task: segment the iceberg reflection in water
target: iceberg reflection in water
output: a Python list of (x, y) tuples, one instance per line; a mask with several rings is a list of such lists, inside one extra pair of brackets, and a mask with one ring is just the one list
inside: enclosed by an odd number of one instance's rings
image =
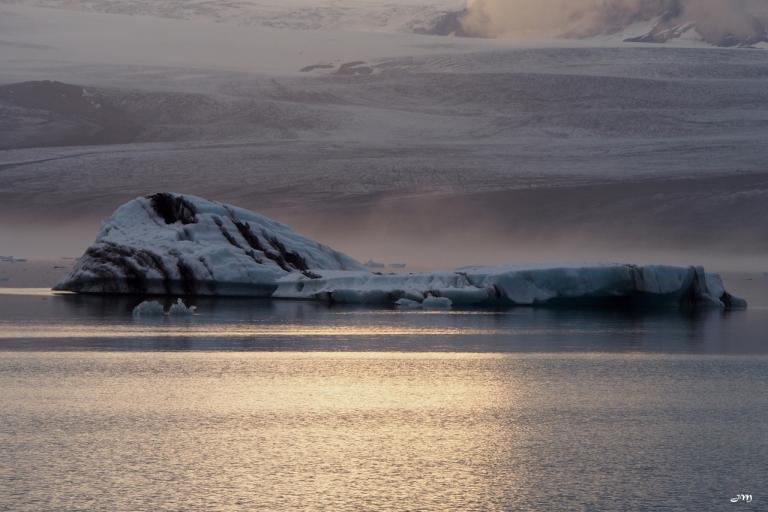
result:
[[(131, 310), (143, 300), (138, 297), (106, 297), (51, 293), (41, 290), (0, 293), (0, 348), (41, 350), (76, 349), (123, 350), (298, 350), (523, 352), (597, 351), (604, 352), (624, 351), (733, 354), (767, 353), (768, 349), (763, 341), (763, 331), (768, 312), (759, 306), (745, 311), (725, 311), (709, 309), (686, 311), (671, 309), (650, 311), (630, 310), (518, 308), (498, 311), (472, 310), (433, 311), (349, 306), (329, 306), (321, 303), (251, 299), (197, 298), (193, 304), (199, 307), (195, 315), (134, 318)], [(164, 304), (166, 311), (176, 299), (168, 298)]]

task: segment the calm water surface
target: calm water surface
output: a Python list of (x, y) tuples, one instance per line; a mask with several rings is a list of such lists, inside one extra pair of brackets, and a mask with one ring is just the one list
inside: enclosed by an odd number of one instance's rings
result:
[[(136, 300), (115, 300), (6, 290), (0, 294), (0, 511), (370, 510), (653, 511), (768, 510), (768, 311), (758, 302), (747, 312), (641, 313), (520, 309), (502, 312), (401, 312), (260, 301), (201, 301), (197, 317), (135, 321), (129, 313)], [(753, 503), (730, 504), (737, 493), (752, 493)]]

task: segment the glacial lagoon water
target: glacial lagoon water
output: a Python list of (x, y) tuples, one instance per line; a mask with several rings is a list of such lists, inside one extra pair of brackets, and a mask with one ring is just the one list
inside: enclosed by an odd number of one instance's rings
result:
[[(136, 320), (129, 313), (138, 300), (53, 295), (45, 290), (4, 290), (0, 300), (0, 511), (104, 511), (357, 510), (651, 511), (768, 510), (768, 301), (763, 302), (763, 283), (750, 281), (749, 311), (644, 312), (533, 309), (431, 312), (329, 307), (312, 303), (201, 299), (197, 316)], [(750, 494), (752, 502), (730, 503), (737, 494)]]

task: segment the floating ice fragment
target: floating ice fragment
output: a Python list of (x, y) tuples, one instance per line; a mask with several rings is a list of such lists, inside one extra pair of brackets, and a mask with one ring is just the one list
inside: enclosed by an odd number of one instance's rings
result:
[(186, 316), (194, 314), (196, 310), (196, 306), (186, 306), (180, 297), (176, 302), (169, 308), (168, 315), (173, 316)]
[(385, 268), (386, 264), (376, 261), (372, 259), (369, 259), (365, 264), (364, 262), (364, 266), (370, 268)]
[(158, 317), (166, 315), (171, 316), (186, 316), (194, 314), (196, 310), (196, 306), (191, 306), (187, 307), (181, 299), (177, 299), (177, 302), (172, 305), (166, 313), (163, 306), (159, 301), (145, 301), (136, 306), (132, 312), (133, 316), (137, 318), (146, 317)]
[(417, 301), (405, 298), (401, 298), (395, 302), (396, 306), (401, 309), (417, 309), (422, 308), (422, 303)]
[(452, 305), (451, 299), (444, 297), (434, 297), (430, 295), (421, 303), (424, 309), (440, 310), (447, 309), (451, 309)]
[(132, 312), (133, 317), (137, 318), (144, 317), (158, 317), (164, 315), (164, 310), (163, 305), (156, 301), (144, 301), (135, 307)]

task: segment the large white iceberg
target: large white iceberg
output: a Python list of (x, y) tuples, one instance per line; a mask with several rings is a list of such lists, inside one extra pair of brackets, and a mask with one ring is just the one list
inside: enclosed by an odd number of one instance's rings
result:
[(746, 303), (728, 293), (718, 275), (706, 273), (702, 267), (644, 266), (621, 264), (541, 266), (468, 267), (446, 272), (384, 274), (367, 270), (365, 266), (346, 255), (295, 233), (289, 228), (265, 217), (236, 207), (187, 195), (161, 193), (131, 201), (121, 207), (104, 224), (95, 242), (78, 261), (71, 272), (55, 289), (83, 293), (203, 296), (228, 295), (326, 301), (332, 303), (393, 305), (402, 304), (431, 306), (438, 303), (456, 307), (493, 307), (523, 305), (669, 306), (674, 305), (705, 305), (727, 308), (745, 307)]
[(86, 293), (98, 293), (178, 295), (230, 295), (270, 297), (277, 288), (277, 280), (295, 271), (311, 277), (310, 269), (361, 270), (363, 266), (351, 258), (294, 232), (290, 228), (261, 215), (232, 206), (188, 195), (159, 193), (133, 200), (120, 207), (102, 226), (95, 242), (77, 262), (73, 270), (55, 289)]

